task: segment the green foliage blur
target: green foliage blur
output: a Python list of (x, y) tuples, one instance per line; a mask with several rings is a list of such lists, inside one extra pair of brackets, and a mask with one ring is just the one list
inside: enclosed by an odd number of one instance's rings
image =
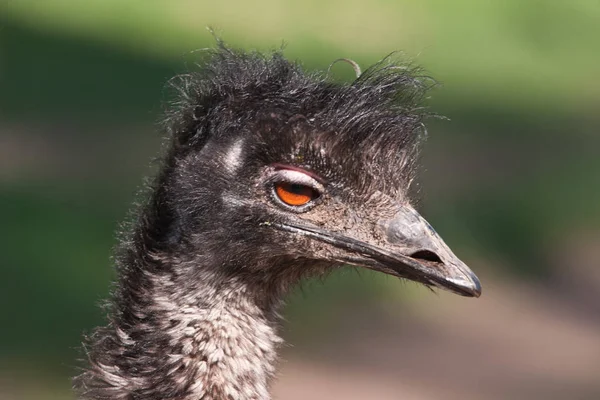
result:
[[(287, 2), (116, 0), (16, 0), (0, 2), (0, 239), (1, 291), (0, 367), (17, 363), (46, 370), (48, 365), (61, 365), (47, 373), (59, 376), (71, 374), (82, 332), (102, 322), (102, 310), (95, 306), (107, 295), (112, 274), (110, 256), (120, 222), (125, 219), (144, 177), (152, 173), (160, 144), (159, 120), (166, 97), (165, 82), (175, 74), (194, 68), (198, 49), (215, 45), (207, 26), (211, 26), (232, 46), (268, 50), (286, 44), (286, 56), (302, 60), (307, 69), (325, 68), (335, 59), (348, 56), (364, 67), (399, 49), (443, 84), (431, 93), (430, 108), (451, 120), (431, 120), (430, 137), (423, 153), (424, 170), (418, 195), (423, 212), (463, 259), (485, 263), (475, 269), (542, 282), (561, 266), (552, 260), (569, 239), (600, 228), (600, 45), (600, 3), (594, 0), (552, 1), (535, 0), (485, 1), (474, 0), (370, 1), (347, 0)], [(315, 321), (324, 305), (354, 299), (393, 298), (405, 287), (381, 278), (349, 271), (328, 280), (325, 286), (308, 286), (309, 296), (295, 295), (288, 310), (291, 321)], [(352, 70), (336, 63), (333, 72), (349, 80)], [(301, 334), (309, 334), (308, 325), (297, 322)]]

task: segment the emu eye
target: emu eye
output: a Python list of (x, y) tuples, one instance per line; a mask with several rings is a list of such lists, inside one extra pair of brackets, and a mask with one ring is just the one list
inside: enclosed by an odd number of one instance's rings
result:
[(266, 189), (272, 202), (277, 206), (291, 212), (302, 213), (307, 211), (320, 204), (326, 189), (320, 178), (314, 174), (294, 167), (288, 167), (280, 165), (274, 165), (267, 171)]
[(320, 193), (310, 186), (296, 183), (283, 182), (279, 182), (274, 185), (277, 197), (286, 205), (296, 207), (305, 205), (319, 197)]

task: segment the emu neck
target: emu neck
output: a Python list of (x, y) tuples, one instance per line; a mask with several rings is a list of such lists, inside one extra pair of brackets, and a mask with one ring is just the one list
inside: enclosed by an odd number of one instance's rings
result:
[(246, 283), (234, 278), (226, 278), (197, 267), (198, 272), (193, 280), (168, 272), (128, 269), (124, 282), (138, 280), (135, 285), (125, 284), (117, 295), (117, 306), (126, 309), (113, 317), (112, 323), (95, 334), (90, 353), (90, 369), (79, 378), (78, 386), (86, 399), (186, 400), (247, 399), (269, 399), (269, 382), (274, 373), (277, 346), (282, 342), (276, 333), (276, 306), (269, 301), (257, 301), (256, 291)]

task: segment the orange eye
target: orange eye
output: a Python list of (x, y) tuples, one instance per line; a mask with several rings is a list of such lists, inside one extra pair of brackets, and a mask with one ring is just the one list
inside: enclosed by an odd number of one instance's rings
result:
[(302, 206), (319, 197), (319, 194), (316, 190), (309, 186), (298, 184), (285, 182), (275, 183), (275, 192), (281, 201), (290, 206)]

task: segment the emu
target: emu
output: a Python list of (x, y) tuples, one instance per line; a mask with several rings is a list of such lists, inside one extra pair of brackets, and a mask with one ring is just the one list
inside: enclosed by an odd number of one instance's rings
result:
[(425, 136), (424, 121), (428, 115), (421, 103), (432, 82), (418, 69), (383, 59), (350, 83), (335, 83), (324, 73), (305, 73), (299, 64), (285, 59), (280, 50), (265, 54), (231, 49), (219, 41), (197, 71), (175, 78), (171, 83), (178, 93), (166, 117), (167, 138), (162, 163), (146, 201), (139, 208), (129, 233), (120, 243), (116, 259), (118, 278), (110, 303), (108, 323), (86, 338), (87, 366), (74, 382), (79, 398), (91, 400), (158, 400), (269, 399), (269, 386), (282, 340), (278, 336), (279, 310), (287, 290), (305, 277), (317, 276), (347, 265), (366, 268), (466, 296), (480, 296), (481, 288), (477, 277), (457, 258), (428, 223), (412, 208), (408, 191), (415, 174), (419, 146)]

